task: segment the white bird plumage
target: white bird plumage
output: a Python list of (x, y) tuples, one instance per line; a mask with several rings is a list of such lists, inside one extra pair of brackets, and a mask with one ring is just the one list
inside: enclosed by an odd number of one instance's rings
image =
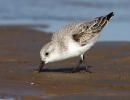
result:
[(52, 37), (52, 41), (48, 43), (42, 48), (40, 52), (41, 60), (41, 64), (39, 68), (39, 73), (44, 65), (47, 63), (53, 62), (69, 58), (79, 56), (81, 56), (81, 60), (79, 62), (78, 66), (77, 66), (71, 71), (74, 72), (77, 67), (83, 62), (84, 58), (84, 54), (97, 40), (100, 35), (100, 34), (102, 30), (110, 19), (110, 17), (111, 19), (114, 15), (112, 11), (111, 13), (105, 16), (98, 17), (90, 21), (78, 22), (70, 24), (58, 30)]

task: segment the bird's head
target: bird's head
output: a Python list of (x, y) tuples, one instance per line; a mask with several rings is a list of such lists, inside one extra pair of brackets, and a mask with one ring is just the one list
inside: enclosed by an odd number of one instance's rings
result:
[(51, 42), (48, 43), (42, 48), (40, 52), (41, 60), (41, 64), (39, 68), (39, 72), (40, 72), (43, 66), (48, 63), (53, 62), (60, 60), (60, 54), (58, 50), (57, 49), (56, 45), (55, 45)]

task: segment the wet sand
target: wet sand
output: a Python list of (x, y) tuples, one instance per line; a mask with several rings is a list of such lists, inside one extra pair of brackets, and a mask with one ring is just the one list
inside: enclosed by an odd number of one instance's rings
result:
[(35, 73), (31, 70), (39, 68), (40, 60), (39, 52), (43, 45), (50, 41), (52, 34), (38, 31), (32, 29), (31, 26), (0, 26), (0, 98), (3, 99), (14, 98), (12, 99), (33, 100), (46, 100), (44, 99), (52, 100), (50, 99), (59, 100), (68, 100), (72, 99), (77, 100), (81, 99), (84, 100), (88, 99), (89, 100), (98, 100), (96, 99), (103, 100), (130, 100), (130, 42), (99, 42), (94, 45), (85, 55), (85, 60), (88, 65), (89, 69), (92, 73), (85, 72), (85, 68), (84, 63), (77, 69), (75, 73), (65, 73), (65, 71), (69, 71), (73, 69), (73, 67), (77, 65), (79, 57), (73, 58), (58, 62), (47, 64), (43, 69), (41, 73)]

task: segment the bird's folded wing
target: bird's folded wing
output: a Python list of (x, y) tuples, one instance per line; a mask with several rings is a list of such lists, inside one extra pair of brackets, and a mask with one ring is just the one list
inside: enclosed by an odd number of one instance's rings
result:
[(87, 22), (82, 22), (79, 26), (78, 24), (77, 28), (73, 31), (72, 38), (82, 46), (83, 46), (93, 41), (97, 38), (99, 37), (100, 33), (103, 28), (107, 23), (107, 17), (106, 16), (102, 16), (102, 17), (95, 18), (94, 20)]

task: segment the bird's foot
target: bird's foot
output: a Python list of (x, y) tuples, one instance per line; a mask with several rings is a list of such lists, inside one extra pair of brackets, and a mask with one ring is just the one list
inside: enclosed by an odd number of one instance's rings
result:
[(87, 67), (86, 65), (86, 69), (85, 72), (90, 73), (92, 73)]
[(93, 73), (91, 71), (87, 69), (87, 70), (84, 71), (88, 73)]

